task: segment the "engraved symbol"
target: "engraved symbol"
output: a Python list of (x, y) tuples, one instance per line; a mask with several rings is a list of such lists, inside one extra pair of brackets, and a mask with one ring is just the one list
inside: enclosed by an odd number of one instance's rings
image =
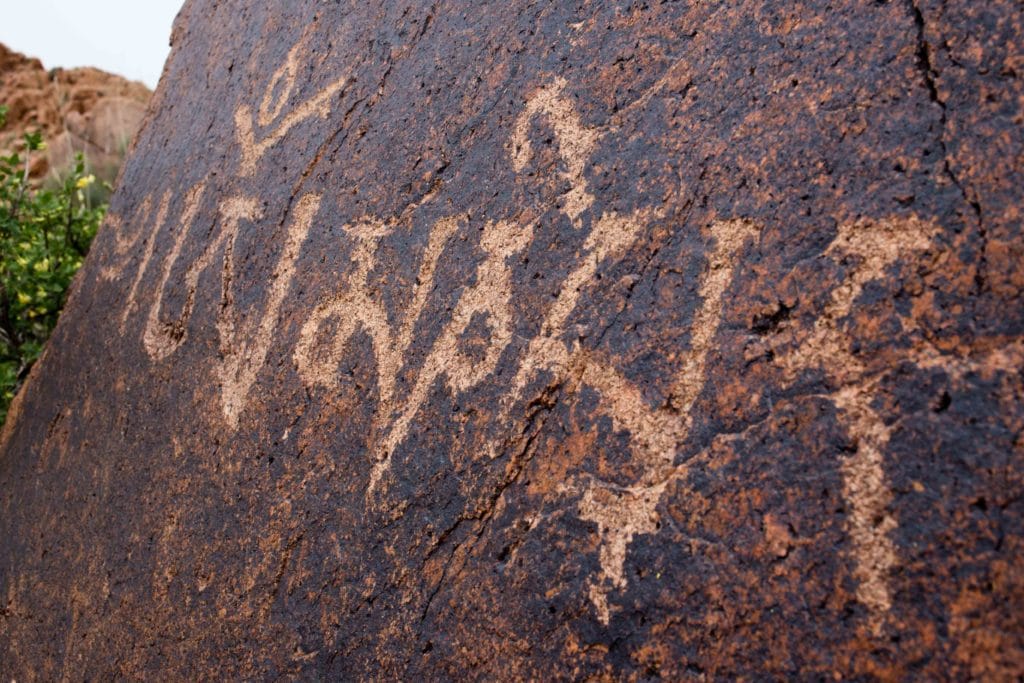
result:
[[(743, 219), (717, 221), (708, 228), (709, 253), (699, 287), (701, 303), (693, 321), (689, 348), (674, 375), (671, 406), (650, 407), (642, 392), (604, 358), (564, 340), (567, 323), (587, 285), (604, 262), (624, 257), (647, 226), (665, 217), (662, 209), (643, 209), (627, 214), (609, 213), (592, 217), (582, 256), (546, 312), (539, 333), (527, 343), (500, 414), (506, 418), (543, 373), (553, 374), (572, 393), (585, 384), (599, 394), (598, 412), (611, 418), (614, 429), (628, 431), (631, 455), (644, 465), (640, 478), (628, 487), (592, 479), (582, 482), (578, 516), (597, 524), (601, 573), (587, 585), (600, 621), (611, 621), (610, 594), (627, 586), (625, 563), (629, 545), (637, 535), (657, 532), (660, 500), (670, 483), (683, 484), (694, 466), (708, 462), (708, 451), (676, 465), (676, 450), (689, 436), (694, 406), (706, 383), (709, 354), (713, 349), (725, 299), (744, 248), (758, 239), (759, 228)], [(472, 221), (458, 214), (438, 221), (431, 229), (411, 301), (398, 325), (390, 324), (387, 310), (368, 282), (383, 241), (401, 224), (371, 218), (344, 228), (355, 244), (352, 269), (339, 293), (317, 306), (303, 326), (294, 353), (301, 379), (308, 385), (335, 386), (338, 366), (353, 337), (362, 330), (370, 337), (377, 366), (378, 406), (374, 418), (373, 455), (368, 495), (381, 490), (414, 420), (440, 379), (451, 393), (465, 392), (489, 377), (512, 340), (510, 259), (529, 245), (537, 222), (488, 221), (483, 229), (473, 283), (463, 291), (413, 381), (410, 392), (398, 400), (396, 386), (435, 281), (436, 268), (455, 234)], [(852, 511), (846, 525), (853, 547), (858, 599), (869, 608), (871, 628), (877, 633), (892, 601), (887, 579), (898, 558), (890, 535), (898, 523), (887, 511), (890, 498), (883, 467), (883, 452), (891, 435), (869, 400), (879, 381), (850, 350), (838, 324), (849, 315), (862, 288), (908, 254), (927, 250), (937, 229), (916, 219), (845, 224), (824, 256), (856, 259), (858, 264), (834, 290), (830, 302), (801, 347), (776, 361), (789, 378), (807, 367), (824, 368), (837, 390), (829, 395), (858, 448), (840, 463), (844, 495)], [(221, 303), (216, 320), (222, 356), (217, 365), (227, 423), (234, 428), (269, 349), (300, 250), (321, 200), (310, 194), (299, 200), (273, 275), (269, 298), (258, 321), (241, 329), (234, 309), (233, 254), (240, 224), (263, 215), (254, 199), (231, 198), (220, 205), (221, 231), (185, 273), (186, 300), (179, 318), (165, 322), (160, 316), (163, 293), (205, 190), (201, 183), (187, 195), (178, 233), (164, 265), (161, 282), (146, 321), (142, 342), (153, 360), (165, 360), (184, 343), (200, 274), (222, 257)], [(528, 133), (535, 117), (544, 116), (556, 134), (564, 168), (558, 172), (569, 185), (560, 209), (578, 229), (595, 202), (584, 173), (600, 138), (612, 127), (587, 128), (566, 93), (567, 83), (558, 79), (534, 92), (517, 120), (509, 143), (512, 169), (522, 173), (534, 156)], [(240, 175), (251, 175), (266, 152), (303, 120), (329, 116), (331, 99), (345, 88), (348, 77), (338, 78), (317, 95), (292, 108), (287, 107), (298, 76), (300, 45), (296, 45), (272, 78), (256, 113), (245, 104), (234, 115), (241, 149)], [(484, 319), (491, 332), (481, 361), (468, 358), (457, 344), (475, 317)], [(928, 350), (907, 352), (906, 358), (925, 368), (942, 365), (964, 373), (980, 362), (956, 360)], [(121, 323), (135, 307), (140, 280), (152, 257), (155, 239), (147, 240)], [(985, 361), (1019, 368), (1024, 352), (1019, 344)], [(117, 235), (115, 254), (123, 257), (143, 232), (130, 239)], [(156, 212), (156, 228), (166, 223), (170, 193), (165, 193)], [(140, 211), (147, 219), (153, 207), (148, 198)], [(116, 278), (119, 269), (103, 269), (103, 278)]]
[(348, 75), (340, 76), (318, 93), (282, 114), (294, 90), (299, 67), (299, 55), (305, 41), (300, 40), (290, 51), (285, 62), (273, 75), (255, 117), (255, 123), (263, 130), (258, 130), (254, 124), (254, 116), (250, 106), (244, 104), (238, 107), (235, 114), (236, 134), (240, 148), (240, 176), (253, 176), (259, 161), (268, 150), (279, 142), (296, 125), (315, 116), (325, 120), (330, 114), (332, 99), (343, 90), (349, 79)]
[(937, 229), (913, 217), (909, 220), (866, 222), (841, 225), (838, 234), (824, 254), (835, 259), (854, 259), (856, 263), (850, 276), (836, 287), (826, 307), (809, 336), (795, 352), (778, 360), (791, 377), (806, 367), (824, 368), (838, 388), (831, 398), (857, 447), (856, 452), (842, 461), (843, 496), (853, 509), (846, 526), (854, 547), (854, 576), (858, 579), (857, 597), (870, 611), (869, 621), (873, 632), (880, 633), (884, 614), (892, 605), (887, 576), (896, 564), (897, 552), (889, 534), (898, 527), (897, 521), (887, 511), (891, 498), (883, 467), (883, 451), (890, 438), (889, 428), (871, 406), (874, 386), (880, 378), (868, 375), (862, 360), (849, 349), (851, 343), (839, 325), (850, 313), (865, 284), (882, 277), (886, 268), (908, 255), (928, 249)]
[(309, 194), (302, 197), (295, 206), (282, 251), (272, 273), (267, 304), (255, 324), (249, 324), (239, 334), (234, 302), (237, 287), (234, 283), (234, 253), (241, 223), (262, 219), (258, 200), (246, 198), (230, 198), (220, 205), (220, 231), (185, 272), (186, 302), (179, 317), (168, 322), (160, 318), (163, 294), (174, 265), (178, 258), (203, 191), (201, 184), (190, 193), (180, 229), (171, 252), (165, 261), (160, 284), (146, 320), (142, 341), (150, 357), (157, 361), (166, 359), (185, 343), (200, 274), (221, 258), (221, 298), (217, 319), (221, 358), (216, 367), (221, 386), (222, 408), (229, 427), (236, 427), (251, 388), (273, 341), (280, 309), (294, 276), (295, 263), (320, 204), (320, 195)]
[[(413, 338), (413, 330), (427, 302), (427, 297), (433, 288), (435, 269), (446, 243), (459, 227), (467, 222), (466, 217), (450, 217), (438, 221), (431, 231), (411, 304), (397, 330), (388, 322), (387, 312), (375, 298), (366, 279), (376, 266), (376, 253), (381, 239), (392, 232), (394, 227), (371, 221), (346, 227), (348, 234), (357, 241), (354, 257), (356, 266), (342, 292), (318, 306), (303, 328), (294, 356), (305, 383), (332, 386), (339, 362), (352, 337), (361, 330), (370, 335), (376, 359), (379, 403), (375, 419), (375, 430), (387, 430), (375, 449), (375, 463), (371, 472), (368, 494), (374, 493), (390, 466), (393, 453), (408, 435), (409, 427), (437, 379), (443, 377), (452, 392), (464, 391), (477, 384), (493, 371), (503, 350), (511, 339), (511, 316), (508, 305), (511, 287), (507, 258), (521, 250), (532, 236), (532, 225), (521, 227), (505, 222), (487, 223), (479, 245), (486, 257), (476, 269), (474, 285), (463, 292), (444, 331), (434, 343), (409, 394), (405, 395), (400, 406), (393, 401), (396, 381)], [(482, 360), (469, 359), (458, 348), (458, 339), (478, 314), (483, 316), (491, 330)], [(317, 344), (321, 329), (331, 319), (339, 320), (327, 349)]]

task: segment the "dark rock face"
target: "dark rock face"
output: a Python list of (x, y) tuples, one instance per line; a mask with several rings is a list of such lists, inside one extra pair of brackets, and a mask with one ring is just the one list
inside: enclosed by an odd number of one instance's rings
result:
[(739, 3), (261, 3), (191, 0), (177, 21), (172, 58), (126, 166), (112, 208), (49, 350), (20, 397), (0, 444), (0, 670), (6, 678), (202, 677), (711, 679), (715, 678), (1008, 679), (1024, 674), (1024, 244), (1021, 229), (1024, 18), (1015, 2)]

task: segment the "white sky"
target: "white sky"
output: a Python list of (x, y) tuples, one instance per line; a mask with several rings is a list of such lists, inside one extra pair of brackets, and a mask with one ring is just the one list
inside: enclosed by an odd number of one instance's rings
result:
[(169, 40), (172, 22), (184, 0), (0, 0), (0, 41), (12, 49), (41, 60), (46, 68), (92, 66), (144, 83), (151, 88), (155, 87), (169, 51)]

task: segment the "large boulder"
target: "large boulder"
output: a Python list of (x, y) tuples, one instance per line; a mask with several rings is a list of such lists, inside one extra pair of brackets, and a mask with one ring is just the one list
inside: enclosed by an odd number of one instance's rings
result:
[(1024, 16), (1011, 0), (934, 2), (448, 3), (189, 0), (176, 23), (171, 56), (102, 228), (48, 349), (18, 398), (0, 443), (0, 673), (9, 678), (574, 678), (1014, 679), (1024, 674), (1024, 246), (1020, 210), (1024, 181)]

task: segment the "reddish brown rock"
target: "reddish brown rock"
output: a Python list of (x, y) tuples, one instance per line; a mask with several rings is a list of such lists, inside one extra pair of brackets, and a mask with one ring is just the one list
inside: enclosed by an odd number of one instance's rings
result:
[(102, 229), (47, 353), (20, 396), (0, 446), (0, 674), (10, 677), (533, 679), (1013, 679), (1024, 674), (1024, 320), (1022, 259), (1022, 16), (1014, 3), (520, 3), (252, 3), (191, 0), (177, 21), (173, 53)]
[(108, 180), (114, 179), (129, 145), (140, 124), (151, 93), (144, 85), (94, 68), (54, 69), (47, 71), (39, 60), (26, 57), (0, 44), (0, 103), (9, 107), (7, 126), (0, 131), (0, 150), (20, 150), (19, 141), (24, 132), (41, 131), (48, 144), (47, 153), (33, 160), (32, 171), (34, 177), (43, 177), (47, 172), (63, 173), (73, 161), (75, 153), (83, 152), (92, 169)]

